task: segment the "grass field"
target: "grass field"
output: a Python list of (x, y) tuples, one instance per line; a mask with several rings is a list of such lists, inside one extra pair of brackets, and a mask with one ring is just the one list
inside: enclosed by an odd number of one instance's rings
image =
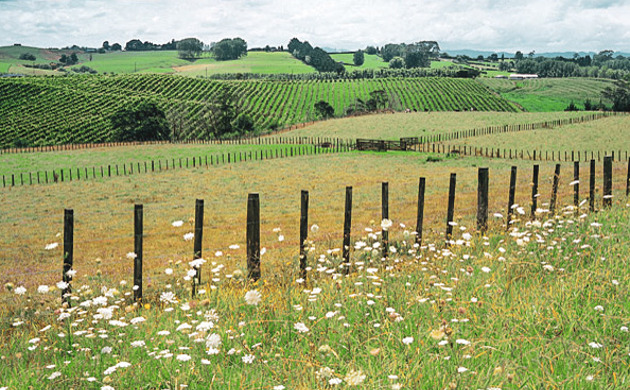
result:
[[(573, 212), (554, 218), (543, 218), (544, 225), (517, 223), (517, 229), (508, 237), (494, 213), (506, 213), (509, 168), (504, 162), (462, 158), (428, 163), (425, 155), (405, 153), (350, 153), (342, 155), (314, 156), (138, 176), (91, 183), (70, 183), (6, 191), (0, 202), (0, 228), (0, 239), (14, 245), (2, 248), (2, 276), (3, 292), (0, 385), (12, 387), (53, 387), (110, 386), (114, 388), (199, 386), (252, 388), (326, 388), (338, 383), (366, 388), (445, 388), (528, 388), (551, 387), (591, 389), (619, 386), (630, 380), (627, 360), (627, 292), (628, 210), (624, 208), (577, 218)], [(59, 242), (63, 207), (75, 208), (74, 310), (59, 309), (58, 292), (36, 293), (39, 285), (53, 285), (60, 280), (61, 247), (45, 250), (47, 244)], [(245, 269), (245, 199), (249, 192), (261, 193), (263, 281), (252, 284), (240, 280)], [(194, 198), (205, 198), (203, 292), (197, 299), (189, 299), (188, 263), (193, 246), (182, 237), (192, 230)], [(132, 302), (132, 261), (125, 255), (133, 249), (133, 203), (144, 203), (144, 302), (136, 307)], [(309, 223), (320, 227), (308, 237), (315, 242), (308, 259), (312, 267), (307, 285), (299, 282), (297, 272), (299, 190), (310, 190)], [(338, 252), (328, 249), (341, 247), (344, 185), (354, 185), (353, 214), (354, 265), (351, 277), (340, 276)], [(490, 202), (491, 230), (485, 239), (474, 234), (476, 166), (490, 166)], [(380, 182), (390, 182), (391, 239), (398, 241), (388, 260), (382, 260), (365, 228), (380, 231)], [(418, 176), (427, 176), (424, 248), (417, 253), (405, 239), (414, 226)], [(450, 171), (458, 174), (455, 239), (459, 242), (443, 251), (444, 207)], [(530, 163), (520, 163), (516, 202), (525, 206), (532, 192), (529, 186)], [(541, 203), (548, 201), (552, 164), (541, 164)], [(561, 203), (568, 203), (572, 189), (562, 177)], [(615, 164), (615, 178), (623, 177), (625, 165)], [(621, 181), (615, 180), (615, 194), (621, 199)], [(182, 227), (171, 226), (175, 220), (185, 221)]]
[(613, 85), (613, 81), (605, 79), (574, 78), (544, 79), (517, 81), (483, 78), (479, 81), (499, 93), (505, 98), (518, 104), (527, 111), (536, 112), (562, 111), (572, 102), (582, 110), (585, 99), (590, 99), (595, 104), (600, 101), (601, 93), (605, 88)]
[(260, 52), (248, 52), (247, 56), (237, 60), (225, 61), (216, 61), (213, 59), (204, 59), (198, 60), (188, 65), (179, 66), (174, 68), (177, 73), (188, 76), (209, 76), (213, 74), (234, 73), (248, 73), (271, 74), (285, 73), (292, 74), (312, 73), (316, 70), (296, 59), (286, 52), (276, 52), (272, 53)]
[(389, 64), (383, 61), (382, 58), (376, 55), (369, 55), (364, 53), (364, 64), (360, 66), (354, 66), (353, 58), (354, 54), (352, 53), (345, 53), (341, 54), (331, 54), (331, 57), (336, 61), (344, 63), (347, 71), (358, 70), (371, 69), (375, 69), (388, 68)]
[(624, 116), (607, 118), (581, 124), (569, 125), (556, 129), (548, 129), (489, 135), (453, 141), (452, 144), (465, 145), (472, 145), (478, 147), (536, 150), (557, 151), (619, 151), (630, 151), (630, 116)]
[(278, 136), (297, 136), (343, 138), (351, 138), (390, 139), (395, 140), (401, 137), (423, 136), (454, 131), (485, 127), (490, 126), (542, 122), (555, 119), (578, 117), (585, 113), (571, 112), (537, 113), (460, 112), (453, 112), (429, 113), (421, 112), (414, 113), (379, 114), (323, 121), (301, 128), (277, 135)]

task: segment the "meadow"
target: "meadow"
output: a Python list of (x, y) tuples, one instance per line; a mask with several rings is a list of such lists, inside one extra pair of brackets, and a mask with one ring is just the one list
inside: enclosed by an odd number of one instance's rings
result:
[[(507, 236), (505, 224), (509, 167), (502, 161), (459, 157), (429, 163), (427, 154), (406, 152), (381, 154), (352, 152), (174, 171), (85, 183), (76, 182), (6, 191), (0, 203), (0, 227), (1, 240), (16, 245), (2, 249), (3, 277), (0, 386), (16, 387), (157, 388), (331, 388), (353, 386), (360, 388), (582, 388), (624, 387), (628, 380), (627, 315), (627, 217), (624, 192), (625, 164), (615, 164), (615, 209), (588, 215), (588, 203), (578, 213), (569, 207), (553, 218), (545, 213), (553, 164), (542, 164), (538, 222), (532, 223), (526, 211)], [(244, 206), (249, 192), (261, 193), (262, 280), (254, 284), (245, 280)], [(72, 307), (61, 306), (58, 299), (61, 259), (60, 233), (63, 207), (75, 209), (75, 256)], [(193, 198), (206, 200), (201, 293), (190, 299), (191, 244), (183, 236), (192, 230)], [(130, 253), (133, 247), (132, 204), (145, 204), (144, 302), (134, 305)], [(354, 186), (353, 270), (347, 278), (338, 269), (345, 185)], [(299, 192), (302, 188), (311, 191), (309, 273), (305, 282), (297, 272)], [(481, 235), (475, 229), (476, 165), (490, 167), (490, 231)], [(458, 173), (454, 244), (444, 248), (445, 199), (450, 172)], [(381, 258), (380, 182), (390, 182), (390, 257)], [(425, 232), (421, 248), (413, 245), (418, 176), (427, 177)], [(531, 163), (515, 162), (519, 169), (516, 202), (529, 209)], [(573, 185), (562, 175), (560, 204), (570, 204)]]
[[(606, 118), (590, 122), (564, 126), (560, 128), (488, 135), (465, 139), (451, 141), (447, 144), (467, 145), (485, 148), (515, 149), (569, 152), (574, 151), (630, 151), (630, 132), (629, 128), (630, 120), (629, 116), (619, 116)], [(541, 142), (541, 140), (553, 140), (553, 142)]]
[(376, 55), (371, 55), (364, 53), (364, 63), (360, 66), (355, 66), (353, 61), (354, 53), (339, 53), (335, 54), (330, 54), (334, 61), (342, 62), (348, 71), (370, 69), (374, 69), (389, 68), (389, 64), (386, 62), (384, 62), (382, 58)]

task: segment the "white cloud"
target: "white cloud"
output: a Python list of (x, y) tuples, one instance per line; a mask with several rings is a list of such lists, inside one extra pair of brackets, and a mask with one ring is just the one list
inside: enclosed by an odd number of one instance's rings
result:
[(292, 0), (208, 0), (189, 2), (168, 0), (143, 0), (137, 1), (115, 0), (0, 0), (0, 45), (8, 45), (16, 42), (43, 47), (72, 45), (99, 46), (105, 40), (122, 44), (134, 38), (160, 43), (193, 36), (208, 43), (227, 37), (241, 36), (250, 46), (285, 45), (294, 36), (318, 46), (351, 49), (394, 42), (410, 42), (420, 40), (436, 40), (445, 48), (467, 48), (485, 50), (562, 51), (613, 49), (617, 51), (630, 51), (628, 36), (630, 29), (630, 1), (594, 0), (568, 1), (535, 0), (528, 2), (512, 0), (484, 0), (480, 1), (448, 0), (441, 1), (405, 0), (398, 1), (376, 0), (322, 0), (315, 2)]

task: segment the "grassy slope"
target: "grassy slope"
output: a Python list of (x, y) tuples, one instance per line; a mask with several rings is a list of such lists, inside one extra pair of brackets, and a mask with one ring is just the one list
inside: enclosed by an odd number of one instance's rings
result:
[(289, 53), (283, 52), (268, 53), (264, 52), (249, 52), (247, 56), (238, 60), (226, 61), (216, 61), (213, 59), (204, 59), (198, 60), (190, 64), (173, 68), (179, 74), (190, 76), (205, 76), (207, 71), (207, 75), (227, 73), (251, 73), (270, 74), (285, 73), (292, 74), (313, 73), (315, 69), (292, 57)]
[(369, 55), (364, 53), (364, 64), (360, 66), (354, 66), (353, 59), (353, 53), (345, 53), (341, 54), (331, 54), (331, 56), (334, 60), (339, 62), (343, 62), (346, 67), (346, 71), (369, 69), (373, 69), (388, 68), (388, 63), (384, 62), (380, 56), (374, 55)]
[[(472, 219), (460, 218), (475, 196), (475, 170), (467, 166), (474, 159), (427, 164), (403, 154), (335, 156), (273, 161), (265, 164), (244, 164), (206, 174), (204, 170), (147, 175), (140, 183), (121, 178), (89, 187), (81, 183), (45, 187), (32, 193), (31, 207), (15, 201), (25, 194), (19, 190), (7, 194), (0, 202), (12, 214), (2, 217), (3, 242), (13, 242), (19, 266), (5, 273), (4, 281), (28, 287), (26, 297), (3, 292), (1, 354), (6, 357), (0, 369), (1, 386), (88, 386), (87, 378), (118, 388), (192, 386), (256, 388), (284, 385), (301, 388), (319, 388), (327, 383), (315, 373), (325, 366), (334, 370), (334, 376), (349, 382), (348, 372), (356, 370), (365, 374), (364, 388), (384, 388), (398, 382), (409, 388), (471, 387), (593, 389), (624, 386), (630, 379), (627, 362), (628, 322), (628, 208), (594, 214), (585, 220), (568, 215), (539, 226), (517, 224), (520, 233), (507, 237), (498, 226), (484, 238), (474, 237), (470, 246), (454, 245), (446, 252), (440, 239), (425, 237), (437, 250), (423, 249), (417, 257), (403, 255), (410, 247), (402, 243), (386, 262), (361, 250), (354, 251), (355, 271), (350, 278), (329, 275), (326, 270), (337, 273), (338, 257), (326, 255), (326, 249), (339, 246), (342, 219), (343, 185), (355, 184), (354, 239), (362, 239), (370, 219), (378, 219), (380, 180), (390, 180), (392, 237), (402, 241), (404, 234), (397, 222), (412, 226), (417, 175), (427, 175), (429, 195), (425, 215), (435, 219), (435, 205), (443, 206), (449, 170), (458, 172), (457, 222), (472, 231)], [(35, 293), (38, 284), (53, 284), (59, 279), (56, 267), (53, 275), (39, 274), (51, 262), (58, 266), (61, 248), (43, 252), (44, 243), (57, 241), (61, 205), (76, 208), (75, 290), (80, 302), (101, 295), (101, 286), (117, 289), (109, 300), (115, 318), (129, 324), (140, 316), (146, 321), (126, 326), (97, 318), (94, 305), (73, 312), (67, 321), (59, 321), (51, 295)], [(204, 251), (209, 257), (216, 249), (224, 249), (224, 257), (210, 257), (203, 269), (206, 292), (196, 300), (189, 300), (188, 282), (183, 281), (192, 246), (181, 237), (193, 227), (173, 228), (171, 221), (192, 217), (192, 199), (209, 190)], [(243, 250), (227, 250), (228, 243), (244, 243), (244, 204), (246, 192), (259, 191), (262, 197), (263, 245), (269, 249), (263, 258), (263, 282), (255, 285), (234, 281), (233, 276), (244, 269)], [(145, 202), (145, 299), (143, 307), (134, 307), (128, 294), (131, 290), (131, 262), (124, 257), (130, 248), (131, 213), (133, 201)], [(309, 263), (320, 253), (325, 255), (310, 272), (309, 285), (297, 285), (297, 249), (298, 193), (306, 184), (311, 191), (311, 222), (319, 225)], [(509, 168), (493, 161), (475, 161), (491, 166), (491, 213), (501, 211)], [(196, 327), (209, 309), (217, 310), (211, 331), (177, 330), (183, 322)], [(208, 355), (202, 339), (213, 332), (222, 340), (216, 355)], [(263, 294), (259, 306), (247, 306), (243, 295), (254, 288)], [(161, 304), (156, 297), (172, 289), (180, 301), (177, 305)], [(517, 202), (529, 197), (527, 180), (519, 179)], [(121, 361), (132, 365), (108, 374), (104, 371)], [(286, 240), (279, 242), (272, 228), (281, 227)], [(38, 226), (17, 234), (20, 225), (31, 225), (35, 219)], [(256, 356), (252, 365), (242, 362), (243, 355)], [(300, 334), (294, 324), (303, 322), (308, 330)], [(172, 354), (156, 360), (156, 352), (166, 350)], [(146, 346), (132, 347), (131, 342), (142, 340)], [(297, 168), (301, 171), (299, 179), (289, 173)], [(172, 277), (163, 273), (166, 267), (174, 269)], [(435, 220), (442, 231), (443, 214)], [(114, 348), (111, 354), (100, 351), (106, 346)], [(542, 171), (551, 174), (551, 165), (544, 165)], [(185, 353), (191, 361), (175, 359)], [(540, 190), (547, 195), (548, 182)], [(29, 275), (14, 276), (25, 269)]]
[(480, 82), (499, 93), (507, 99), (517, 103), (522, 106), (525, 110), (534, 112), (551, 111), (563, 111), (572, 101), (582, 109), (584, 100), (589, 99), (594, 103), (599, 102), (602, 90), (612, 85), (613, 81), (605, 79), (574, 78), (546, 79), (515, 81), (482, 78)]
[(608, 118), (586, 123), (566, 126), (558, 129), (529, 131), (491, 135), (453, 141), (452, 143), (459, 145), (465, 144), (480, 147), (509, 148), (530, 150), (565, 151), (604, 151), (619, 150), (626, 151), (630, 150), (630, 116), (625, 116)]
[(281, 134), (277, 136), (295, 136), (349, 138), (397, 139), (401, 137), (424, 136), (438, 133), (500, 125), (528, 123), (533, 123), (556, 119), (575, 117), (584, 114), (563, 112), (549, 113), (510, 113), (488, 112), (435, 112), (428, 113), (421, 112), (417, 113), (379, 114), (328, 120)]

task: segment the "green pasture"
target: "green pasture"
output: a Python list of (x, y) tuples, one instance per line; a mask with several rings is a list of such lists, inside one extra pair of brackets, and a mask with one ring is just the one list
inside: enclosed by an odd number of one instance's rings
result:
[(343, 53), (341, 54), (331, 54), (331, 56), (334, 60), (339, 62), (343, 62), (346, 67), (346, 71), (358, 70), (371, 69), (375, 69), (388, 68), (389, 64), (383, 61), (382, 58), (377, 55), (369, 55), (364, 52), (364, 64), (360, 66), (355, 66), (353, 60), (354, 53)]
[(505, 98), (518, 104), (528, 111), (536, 112), (551, 111), (563, 111), (572, 101), (578, 107), (583, 109), (583, 102), (589, 98), (594, 105), (600, 101), (601, 93), (605, 88), (613, 85), (614, 81), (606, 79), (580, 78), (562, 78), (554, 79), (550, 78), (531, 80), (516, 81), (501, 79), (481, 78), (480, 82), (501, 94)]
[(179, 74), (190, 76), (209, 76), (213, 74), (236, 73), (245, 73), (276, 74), (280, 73), (295, 74), (310, 73), (315, 72), (313, 68), (296, 59), (286, 52), (248, 52), (247, 56), (241, 58), (237, 60), (221, 61), (217, 61), (211, 58), (203, 58), (182, 66), (173, 68)]

